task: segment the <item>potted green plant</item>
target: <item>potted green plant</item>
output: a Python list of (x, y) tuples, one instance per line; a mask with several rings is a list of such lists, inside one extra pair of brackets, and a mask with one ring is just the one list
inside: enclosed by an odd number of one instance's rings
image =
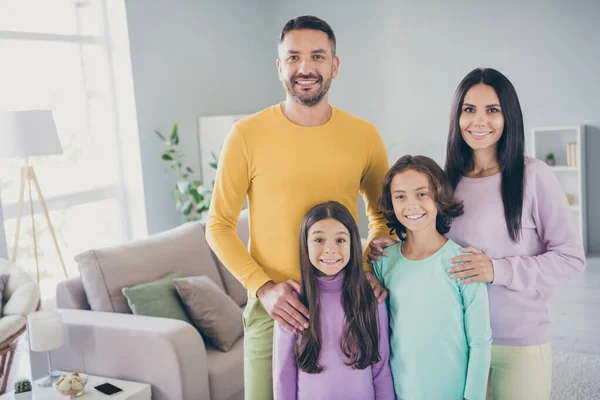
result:
[[(194, 172), (190, 167), (183, 164), (184, 155), (179, 148), (178, 124), (174, 124), (171, 133), (168, 137), (164, 135), (159, 131), (155, 130), (156, 134), (165, 145), (167, 149), (162, 153), (161, 158), (168, 163), (167, 171), (174, 170), (177, 175), (177, 181), (172, 193), (175, 200), (177, 209), (182, 213), (182, 218), (185, 222), (197, 220), (204, 220), (209, 209), (214, 181), (210, 185), (206, 185), (200, 180), (195, 180), (191, 177)], [(213, 159), (208, 165), (216, 171), (218, 158), (212, 151), (211, 154)]]
[(14, 387), (14, 396), (15, 400), (28, 400), (32, 399), (32, 385), (30, 379), (20, 379), (15, 382)]
[(549, 152), (546, 157), (546, 163), (550, 166), (554, 166), (556, 165), (556, 161), (554, 153), (550, 152)]

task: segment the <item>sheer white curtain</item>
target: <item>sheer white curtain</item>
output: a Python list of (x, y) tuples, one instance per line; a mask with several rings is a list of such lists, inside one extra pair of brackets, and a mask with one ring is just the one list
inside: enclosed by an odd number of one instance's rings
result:
[[(55, 121), (64, 150), (64, 155), (33, 158), (29, 161), (35, 168), (70, 276), (78, 273), (73, 255), (86, 249), (120, 243), (132, 237), (130, 191), (126, 186), (131, 174), (124, 170), (123, 144), (127, 135), (137, 135), (134, 107), (125, 108), (117, 102), (126, 103), (117, 97), (119, 72), (115, 70), (114, 48), (127, 48), (126, 26), (110, 30), (110, 23), (117, 19), (121, 25), (125, 24), (123, 1), (85, 0), (0, 0), (0, 111), (50, 108), (54, 110)], [(36, 216), (36, 229), (39, 250), (42, 298), (53, 297), (57, 282), (64, 278), (43, 214)], [(19, 170), (25, 160), (0, 160), (0, 189), (4, 214), (4, 227), (10, 255), (15, 229), (16, 203), (18, 199)], [(28, 217), (22, 223), (18, 263), (25, 268), (35, 269), (31, 224)], [(40, 204), (35, 204), (36, 213), (41, 212)], [(141, 168), (140, 181), (135, 190), (141, 191)], [(126, 32), (121, 37), (115, 36), (115, 32)], [(128, 117), (134, 123), (124, 124)]]

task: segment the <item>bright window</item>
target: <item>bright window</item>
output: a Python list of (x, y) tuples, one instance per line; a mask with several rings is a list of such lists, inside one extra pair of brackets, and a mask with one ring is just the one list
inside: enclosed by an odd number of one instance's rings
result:
[[(107, 2), (100, 0), (89, 1), (59, 0), (1, 0), (0, 5), (0, 52), (2, 59), (0, 66), (0, 111), (36, 109), (52, 109), (64, 152), (60, 155), (30, 158), (29, 162), (35, 169), (50, 215), (67, 269), (70, 276), (78, 274), (74, 255), (85, 250), (121, 243), (130, 238), (131, 228), (128, 224), (126, 190), (123, 171), (121, 125), (123, 116), (118, 114), (113, 53), (115, 42), (126, 38), (116, 38), (108, 33), (109, 17), (116, 10), (121, 12), (119, 19), (124, 22), (124, 7), (107, 9)], [(34, 190), (36, 233), (38, 245), (42, 298), (54, 297), (56, 284), (65, 277), (43, 214)], [(26, 160), (0, 159), (0, 188), (5, 219), (4, 223), (9, 257), (12, 253), (16, 222), (20, 169)], [(23, 211), (17, 263), (35, 274), (35, 265), (31, 221), (27, 202)]]

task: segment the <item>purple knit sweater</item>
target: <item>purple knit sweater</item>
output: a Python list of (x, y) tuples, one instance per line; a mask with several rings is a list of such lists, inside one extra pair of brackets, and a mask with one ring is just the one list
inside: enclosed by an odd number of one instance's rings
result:
[(321, 349), (318, 363), (324, 368), (320, 374), (308, 374), (298, 369), (294, 353), (294, 345), (299, 337), (283, 328), (276, 322), (274, 328), (273, 355), (273, 368), (274, 400), (330, 400), (334, 399), (357, 400), (395, 400), (392, 376), (389, 363), (389, 330), (386, 303), (378, 304), (379, 347), (380, 362), (361, 371), (345, 364), (346, 358), (341, 350), (340, 343), (345, 322), (345, 316), (341, 301), (342, 286), (344, 274), (340, 272), (336, 277), (319, 277), (321, 308), (320, 312), (321, 334)]
[(457, 197), (464, 201), (465, 214), (453, 221), (448, 237), (462, 246), (470, 245), (484, 252), (493, 261), (495, 277), (493, 282), (488, 286), (493, 344), (523, 346), (542, 344), (550, 341), (549, 327), (550, 321), (547, 304), (553, 292), (551, 288), (585, 269), (585, 256), (580, 237), (574, 228), (573, 217), (564, 192), (554, 174), (544, 162), (526, 156), (525, 163), (526, 182), (522, 216), (522, 236), (520, 242), (514, 244), (510, 239), (506, 226), (500, 189), (501, 175), (497, 174), (483, 178), (462, 178), (456, 189)]

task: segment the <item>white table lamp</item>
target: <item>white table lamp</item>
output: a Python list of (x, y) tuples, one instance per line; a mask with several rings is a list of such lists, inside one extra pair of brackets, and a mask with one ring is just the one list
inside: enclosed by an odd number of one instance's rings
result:
[(30, 350), (38, 352), (47, 352), (48, 362), (48, 369), (49, 373), (47, 377), (41, 379), (38, 383), (39, 386), (46, 387), (51, 386), (53, 382), (60, 377), (60, 373), (53, 373), (51, 364), (50, 351), (58, 348), (62, 346), (64, 342), (63, 337), (63, 326), (60, 313), (53, 311), (39, 311), (33, 313), (28, 316), (28, 327)]
[(38, 197), (48, 224), (49, 229), (66, 278), (67, 276), (65, 265), (58, 244), (53, 226), (51, 222), (46, 204), (44, 199), (33, 167), (29, 166), (28, 157), (35, 156), (57, 154), (62, 154), (63, 150), (60, 142), (51, 111), (47, 110), (34, 110), (28, 111), (0, 112), (0, 157), (7, 158), (25, 158), (25, 165), (21, 170), (20, 190), (14, 244), (11, 261), (15, 262), (17, 258), (21, 219), (23, 210), (25, 182), (28, 182), (28, 189), (33, 235), (33, 239), (38, 285), (40, 279), (32, 193), (31, 183), (35, 185)]

